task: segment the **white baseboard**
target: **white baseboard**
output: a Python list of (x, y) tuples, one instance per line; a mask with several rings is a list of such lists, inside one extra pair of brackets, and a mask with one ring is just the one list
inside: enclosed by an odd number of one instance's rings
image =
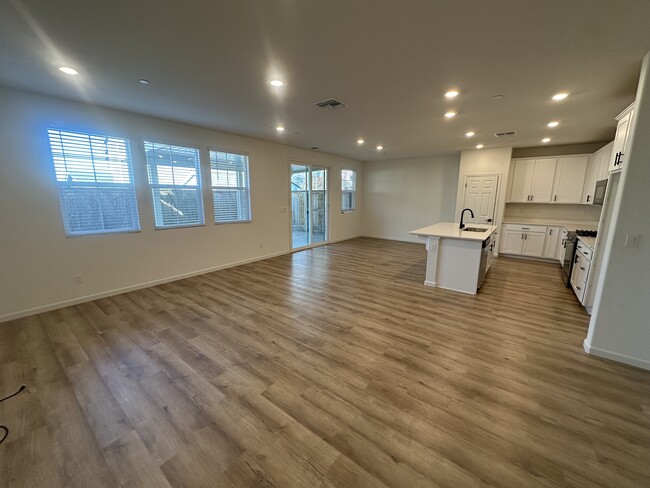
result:
[[(194, 271), (147, 282), (137, 284), (76, 298), (48, 304), (41, 306), (0, 315), (0, 323), (9, 321), (74, 305), (133, 291), (179, 280), (237, 266), (292, 253), (292, 249), (278, 252), (204, 269)], [(347, 237), (329, 241), (323, 244), (333, 243), (360, 237), (360, 234), (351, 237)]]
[(288, 250), (239, 261), (222, 265), (167, 277), (160, 279), (128, 286), (107, 291), (75, 298), (15, 312), (0, 315), (0, 323), (9, 321), (32, 315), (91, 301), (154, 286), (208, 273), (253, 262), (267, 259), (292, 253)]
[(424, 283), (425, 286), (430, 287), (438, 287), (437, 282), (436, 282), (425, 280)]
[(586, 339), (583, 342), (583, 347), (586, 353), (614, 361), (622, 363), (650, 371), (650, 361), (633, 357), (593, 347)]
[(389, 240), (401, 242), (418, 243), (422, 243), (424, 242), (420, 240), (416, 238), (417, 239), (401, 238), (397, 238), (393, 236), (377, 235), (367, 234), (363, 234), (362, 237), (365, 237), (379, 239)]

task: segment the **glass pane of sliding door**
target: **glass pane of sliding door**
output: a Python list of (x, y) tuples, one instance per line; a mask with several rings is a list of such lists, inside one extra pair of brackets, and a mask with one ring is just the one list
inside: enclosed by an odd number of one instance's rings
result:
[(327, 241), (327, 169), (304, 164), (291, 164), (291, 175), (290, 179), (291, 193), (291, 206), (292, 249), (304, 247)]

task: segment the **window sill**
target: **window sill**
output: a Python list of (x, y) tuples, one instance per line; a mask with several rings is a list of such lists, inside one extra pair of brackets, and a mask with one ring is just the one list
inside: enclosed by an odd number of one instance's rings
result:
[(245, 224), (252, 223), (252, 219), (248, 220), (244, 220), (228, 221), (218, 222), (214, 222), (215, 225), (237, 224)]
[(354, 209), (349, 209), (347, 210), (341, 210), (341, 213), (344, 214), (352, 213), (356, 210)]
[(177, 225), (171, 226), (164, 226), (160, 227), (156, 226), (155, 229), (156, 231), (169, 230), (185, 228), (201, 227), (205, 227), (205, 223), (200, 223), (198, 224)]

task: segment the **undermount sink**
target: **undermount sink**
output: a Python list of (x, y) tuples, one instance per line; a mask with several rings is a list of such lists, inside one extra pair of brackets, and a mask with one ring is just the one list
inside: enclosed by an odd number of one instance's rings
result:
[(485, 232), (489, 229), (482, 228), (472, 227), (466, 227), (462, 229), (462, 231), (473, 232)]

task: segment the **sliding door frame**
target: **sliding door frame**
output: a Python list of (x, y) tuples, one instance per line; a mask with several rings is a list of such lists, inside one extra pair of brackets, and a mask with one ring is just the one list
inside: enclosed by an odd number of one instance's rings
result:
[[(295, 159), (289, 159), (287, 166), (288, 200), (288, 215), (289, 245), (291, 252), (295, 252), (322, 246), (330, 243), (331, 235), (330, 189), (331, 169), (330, 165), (322, 164), (316, 161), (310, 161)], [(309, 184), (311, 185), (311, 172), (314, 168), (326, 170), (327, 174), (325, 185), (325, 192), (326, 196), (325, 201), (326, 223), (325, 238), (322, 242), (314, 243), (295, 248), (293, 246), (292, 209), (292, 192), (291, 187), (292, 165), (306, 166), (310, 168), (310, 173)], [(309, 218), (311, 219), (311, 209), (310, 207)], [(311, 220), (309, 224), (311, 236)], [(311, 207), (311, 198), (309, 203)], [(309, 192), (311, 194), (311, 186)]]

